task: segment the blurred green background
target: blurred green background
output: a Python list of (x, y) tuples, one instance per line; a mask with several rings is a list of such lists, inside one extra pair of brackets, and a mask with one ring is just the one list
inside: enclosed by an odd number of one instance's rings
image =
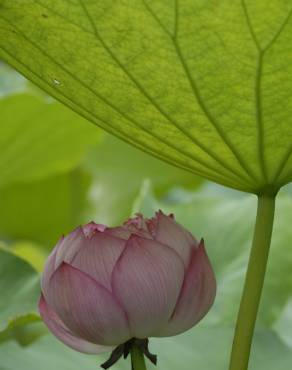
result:
[[(254, 196), (226, 189), (159, 161), (103, 132), (43, 93), (7, 66), (0, 63), (0, 211), (0, 370), (81, 370), (95, 369), (108, 356), (85, 356), (67, 348), (50, 334), (40, 320), (37, 311), (37, 302), (39, 294), (39, 276), (47, 256), (62, 233), (68, 232), (78, 224), (94, 221), (112, 226), (121, 223), (135, 212), (141, 211), (150, 217), (159, 207), (166, 212), (174, 212), (177, 220), (190, 229), (197, 238), (204, 237), (209, 255), (217, 275), (218, 291), (215, 305), (207, 316), (199, 325), (182, 335), (170, 338), (151, 340), (151, 351), (158, 354), (158, 368), (172, 370), (202, 369), (207, 370), (227, 370), (232, 337), (252, 235), (255, 214), (256, 200)], [(292, 231), (292, 189), (290, 185), (282, 189), (277, 202), (275, 226), (267, 275), (250, 364), (250, 370), (288, 370), (292, 363), (292, 255), (291, 251)], [(121, 360), (113, 369), (130, 369), (130, 362)]]

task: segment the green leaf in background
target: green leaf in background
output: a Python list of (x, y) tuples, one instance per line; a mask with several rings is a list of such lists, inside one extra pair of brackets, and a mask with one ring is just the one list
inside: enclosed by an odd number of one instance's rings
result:
[(249, 192), (264, 192), (273, 191), (292, 180), (291, 72), (292, 10), (289, 1), (242, 0), (206, 1), (196, 0), (174, 1), (150, 0), (118, 1), (60, 0), (53, 2), (49, 0), (0, 0), (0, 45), (2, 58), (43, 89), (85, 117), (112, 133), (162, 159), (219, 183)]
[(17, 256), (23, 259), (31, 264), (34, 269), (40, 273), (44, 270), (45, 261), (47, 257), (47, 253), (45, 253), (42, 246), (38, 244), (34, 243), (30, 241), (17, 241), (9, 245), (10, 250)]
[(74, 228), (83, 221), (83, 214), (87, 207), (87, 192), (90, 185), (90, 177), (81, 170), (75, 170), (68, 173), (56, 175), (43, 180), (24, 183), (17, 183), (0, 189), (0, 201), (1, 205), (0, 222), (0, 235), (7, 240), (30, 240), (48, 247), (51, 249), (62, 234), (70, 232)]
[(90, 202), (92, 205), (91, 216), (87, 216), (98, 222), (110, 225), (114, 225), (119, 224), (129, 217), (131, 210), (132, 203), (137, 196), (144, 179), (150, 179), (156, 195), (161, 196), (175, 184), (179, 184), (188, 188), (194, 189), (202, 184), (201, 179), (195, 177), (194, 175), (158, 160), (143, 152), (127, 144), (111, 135), (104, 135), (102, 142), (97, 145), (94, 149), (90, 151), (84, 161), (83, 166), (89, 172), (93, 178), (90, 194)]
[(83, 120), (71, 111), (60, 104), (52, 101), (45, 101), (40, 97), (31, 95), (27, 93), (10, 96), (0, 100), (1, 119), (0, 134), (0, 145), (1, 149), (0, 164), (0, 187), (10, 183), (37, 180), (73, 169), (83, 158), (89, 146), (97, 143), (100, 139), (100, 132), (91, 125), (86, 124)]
[[(63, 232), (68, 232), (78, 224), (83, 221), (82, 217), (87, 205), (87, 194), (91, 180), (89, 175), (79, 168), (91, 147), (99, 143), (102, 136), (101, 132), (74, 113), (59, 103), (48, 97), (30, 89), (27, 82), (14, 71), (2, 64), (0, 70), (0, 94), (2, 98), (0, 102), (1, 115), (0, 136), (1, 151), (0, 162), (1, 175), (0, 182), (0, 201), (1, 205), (0, 224), (0, 236), (8, 241), (18, 240), (18, 244), (27, 243), (32, 245), (34, 242), (51, 248)], [(42, 250), (37, 263), (40, 265)], [(28, 254), (27, 248), (21, 253)]]
[[(8, 326), (6, 330), (0, 332), (0, 346), (5, 345), (2, 343), (10, 341), (16, 342), (22, 346), (26, 346), (30, 345), (41, 337), (47, 334), (47, 329), (41, 320), (39, 316), (33, 315), (29, 315), (24, 319), (17, 319), (13, 321), (13, 323)], [(3, 369), (0, 367), (1, 370)]]
[[(158, 362), (158, 366), (156, 367), (147, 362), (147, 369), (152, 370), (156, 369), (159, 370), (167, 369), (172, 370), (190, 370), (190, 364), (200, 369), (209, 370), (226, 370), (229, 347), (228, 342), (230, 343), (232, 336), (232, 331), (228, 328), (198, 328), (192, 332), (187, 333), (178, 337), (172, 338), (152, 340), (150, 346), (152, 353), (159, 353)], [(93, 356), (83, 355), (72, 350), (57, 341), (50, 335), (42, 338), (29, 347), (23, 348), (16, 343), (12, 342), (7, 342), (0, 346), (1, 365), (3, 369), (24, 370), (51, 370), (52, 367), (57, 369), (68, 370), (92, 370), (97, 368), (108, 357), (105, 355)], [(255, 342), (258, 350), (252, 354), (253, 361), (249, 370), (287, 370), (291, 364), (292, 358), (292, 352), (271, 332), (267, 330), (255, 334)], [(129, 360), (125, 361), (121, 360), (113, 366), (115, 370), (128, 370), (130, 365)], [(270, 352), (265, 352), (268, 346)]]
[(0, 290), (1, 294), (0, 307), (0, 331), (5, 330), (8, 326), (13, 324), (16, 320), (21, 320), (27, 323), (38, 319), (37, 308), (37, 303), (40, 292), (39, 275), (28, 263), (13, 254), (7, 250), (0, 248)]

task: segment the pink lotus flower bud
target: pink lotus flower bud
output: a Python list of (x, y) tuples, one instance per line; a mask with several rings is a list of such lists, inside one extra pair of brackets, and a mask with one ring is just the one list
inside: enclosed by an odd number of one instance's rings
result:
[(49, 257), (42, 278), (42, 293), (39, 304), (40, 315), (52, 333), (63, 342), (74, 349), (86, 353), (98, 353), (107, 351), (134, 338), (162, 337), (176, 335), (189, 329), (202, 319), (210, 308), (215, 298), (216, 284), (213, 272), (202, 241), (198, 243), (192, 235), (175, 221), (173, 215), (167, 216), (160, 211), (151, 219), (145, 219), (139, 214), (134, 218), (129, 220), (121, 227), (110, 228), (93, 222), (77, 229), (59, 241)]

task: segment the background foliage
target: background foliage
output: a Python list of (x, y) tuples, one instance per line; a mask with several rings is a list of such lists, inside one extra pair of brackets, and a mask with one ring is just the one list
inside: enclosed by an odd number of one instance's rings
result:
[[(0, 221), (0, 346), (1, 370), (49, 370), (53, 368), (66, 370), (95, 369), (103, 360), (105, 356), (95, 357), (81, 355), (67, 348), (49, 333), (39, 319), (36, 307), (39, 291), (39, 276), (46, 257), (60, 235), (69, 231), (77, 224), (93, 220), (111, 225), (119, 223), (138, 210), (150, 216), (158, 207), (167, 212), (174, 212), (178, 221), (189, 227), (198, 238), (204, 237), (209, 255), (213, 263), (218, 282), (218, 291), (215, 305), (205, 320), (187, 333), (173, 338), (151, 340), (151, 349), (159, 355), (158, 369), (189, 369), (191, 364), (194, 369), (219, 370), (226, 369), (236, 314), (250, 245), (255, 214), (256, 200), (254, 196), (225, 189), (202, 180), (189, 173), (170, 166), (137, 150), (101, 131), (41, 92), (5, 65), (0, 63), (0, 106), (1, 114), (0, 137), (1, 150), (0, 161), (0, 202), (1, 206)], [(292, 266), (291, 243), (292, 195), (291, 186), (281, 189), (276, 210), (277, 214), (271, 254), (251, 360), (250, 370), (288, 370), (292, 361), (292, 289), (291, 276)], [(115, 366), (119, 369), (130, 368), (126, 360)]]

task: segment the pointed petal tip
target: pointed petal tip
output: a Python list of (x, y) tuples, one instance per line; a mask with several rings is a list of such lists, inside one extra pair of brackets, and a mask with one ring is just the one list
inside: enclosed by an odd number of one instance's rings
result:
[(198, 248), (206, 249), (205, 248), (205, 242), (204, 238), (201, 238), (198, 244)]
[(160, 216), (164, 216), (168, 218), (174, 219), (174, 213), (167, 214), (162, 211), (164, 210), (159, 209), (156, 213), (155, 211), (155, 215), (156, 217)]

